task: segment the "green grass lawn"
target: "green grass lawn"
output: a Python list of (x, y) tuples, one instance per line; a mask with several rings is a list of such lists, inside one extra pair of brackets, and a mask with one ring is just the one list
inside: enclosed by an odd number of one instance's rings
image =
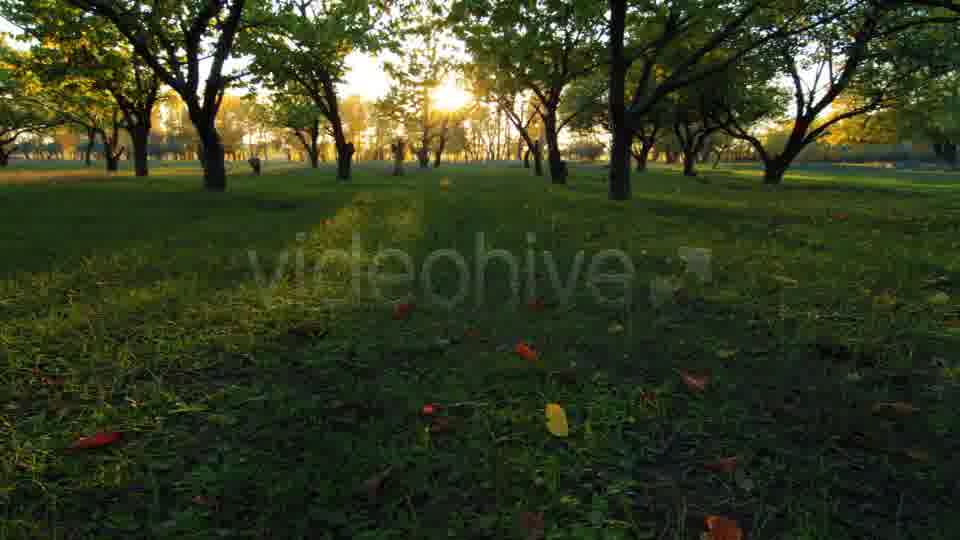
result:
[[(570, 187), (554, 187), (518, 168), (451, 166), (392, 179), (386, 165), (360, 165), (351, 184), (337, 184), (332, 171), (269, 164), (259, 179), (239, 167), (226, 194), (203, 193), (195, 164), (165, 164), (148, 180), (60, 166), (14, 163), (0, 194), (0, 538), (698, 539), (708, 515), (734, 518), (750, 539), (954, 539), (960, 532), (955, 506), (960, 493), (960, 357), (960, 177), (852, 168), (798, 171), (781, 189), (764, 188), (752, 168), (705, 170), (699, 182), (662, 167), (636, 178), (635, 199), (628, 203), (609, 203), (600, 167), (573, 167)], [(628, 253), (636, 272), (629, 307), (599, 305), (585, 280), (590, 266), (605, 249)], [(388, 248), (405, 252), (417, 268), (414, 285), (380, 284), (386, 298), (417, 295), (409, 318), (395, 318), (392, 304), (376, 299), (367, 272), (400, 273), (399, 257), (374, 257)], [(489, 264), (483, 296), (476, 293), (476, 234), (490, 248), (512, 252), (521, 264), (522, 298), (512, 305), (509, 275), (502, 260)], [(470, 274), (466, 298), (454, 307), (430, 303), (420, 279), (426, 267), (437, 295), (454, 296), (461, 278), (451, 259), (436, 259), (441, 248), (463, 254)], [(122, 442), (95, 450), (69, 450), (77, 438), (105, 431), (123, 432)], [(554, 437), (544, 425), (547, 403), (561, 404), (569, 418), (570, 436)], [(710, 280), (680, 257), (684, 247), (711, 249)], [(569, 303), (551, 285), (555, 277), (565, 282), (582, 251), (583, 271)], [(709, 379), (703, 392), (685, 386), (680, 370)], [(541, 355), (531, 362), (513, 353), (522, 340)], [(710, 463), (736, 456), (734, 471), (712, 471)], [(555, 259), (558, 277), (544, 264), (544, 250)], [(527, 272), (531, 238), (538, 269)], [(617, 285), (605, 284), (600, 293), (623, 296)], [(527, 305), (530, 283), (543, 302)]]

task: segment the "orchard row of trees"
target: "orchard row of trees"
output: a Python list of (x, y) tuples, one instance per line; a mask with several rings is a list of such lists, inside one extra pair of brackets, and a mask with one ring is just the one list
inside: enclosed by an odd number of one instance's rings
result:
[[(348, 102), (339, 94), (349, 54), (357, 52), (396, 58), (385, 65), (394, 85), (375, 106), (376, 148), (392, 150), (399, 175), (408, 150), (424, 168), (453, 146), (478, 148), (482, 122), (510, 123), (513, 135), (497, 135), (497, 153), (516, 136), (518, 155), (530, 156), (535, 174), (544, 174), (544, 155), (552, 183), (565, 183), (568, 173), (560, 145), (562, 130), (607, 131), (610, 139), (610, 198), (620, 201), (631, 197), (631, 160), (644, 165), (650, 152), (669, 138), (683, 158), (685, 174), (694, 175), (697, 159), (724, 142), (748, 145), (765, 166), (765, 181), (775, 185), (802, 152), (856, 119), (867, 133), (871, 123), (929, 143), (944, 160), (957, 164), (960, 69), (960, 6), (955, 0), (453, 0), (187, 0), (179, 2), (142, 2), (134, 0), (0, 0), (0, 15), (22, 29), (29, 51), (4, 50), (0, 68), (0, 147), (22, 134), (65, 122), (100, 140), (109, 166), (116, 167), (123, 130), (128, 134), (138, 174), (147, 175), (147, 154), (158, 107), (168, 93), (177, 96), (195, 135), (207, 190), (226, 189), (224, 109), (230, 89), (249, 88), (261, 110), (263, 125), (284, 129), (316, 164), (325, 137), (335, 152), (338, 179), (349, 180), (359, 139), (349, 126)], [(465, 80), (477, 102), (456, 111), (438, 109), (431, 93), (452, 76)], [(773, 126), (785, 134), (775, 145), (763, 134)]]

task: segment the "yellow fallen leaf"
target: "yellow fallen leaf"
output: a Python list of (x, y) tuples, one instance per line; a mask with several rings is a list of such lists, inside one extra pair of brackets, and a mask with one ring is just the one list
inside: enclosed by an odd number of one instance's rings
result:
[(569, 434), (569, 427), (566, 414), (564, 410), (559, 404), (552, 403), (547, 405), (545, 411), (547, 419), (546, 425), (549, 432), (557, 437), (567, 437)]
[(791, 286), (795, 286), (799, 285), (799, 281), (795, 279), (786, 276), (782, 276), (778, 275), (779, 276), (773, 276), (774, 280), (784, 285)]
[(929, 303), (935, 305), (944, 305), (950, 302), (950, 296), (943, 292), (939, 292), (927, 298)]
[(622, 334), (624, 331), (624, 326), (621, 324), (616, 322), (611, 324), (608, 328), (608, 332), (613, 335)]
[(718, 358), (725, 360), (733, 358), (737, 354), (737, 350), (720, 349), (715, 352)]

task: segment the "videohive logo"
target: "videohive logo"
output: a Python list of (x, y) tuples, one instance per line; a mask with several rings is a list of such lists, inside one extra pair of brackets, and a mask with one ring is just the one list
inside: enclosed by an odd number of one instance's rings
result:
[[(486, 233), (478, 232), (469, 257), (457, 249), (437, 249), (426, 254), (419, 265), (409, 252), (395, 248), (367, 250), (358, 235), (353, 235), (350, 249), (308, 250), (304, 233), (298, 235), (298, 248), (279, 253), (271, 274), (255, 249), (248, 251), (248, 258), (260, 296), (267, 307), (274, 307), (282, 291), (294, 290), (311, 292), (311, 301), (335, 305), (361, 301), (391, 305), (416, 300), (423, 304), (451, 310), (468, 306), (478, 309), (486, 307), (493, 291), (500, 306), (518, 306), (521, 300), (529, 302), (545, 296), (552, 297), (559, 306), (571, 306), (584, 291), (596, 306), (622, 309), (634, 303), (638, 272), (631, 254), (619, 249), (601, 250), (589, 256), (584, 250), (576, 251), (565, 276), (551, 250), (537, 250), (535, 233), (526, 233), (526, 247), (521, 254), (489, 246)], [(712, 250), (704, 248), (680, 247), (676, 255), (684, 266), (683, 274), (690, 274), (702, 283), (712, 282)], [(656, 276), (649, 281), (649, 300), (656, 308), (672, 302), (680, 282), (680, 276)]]

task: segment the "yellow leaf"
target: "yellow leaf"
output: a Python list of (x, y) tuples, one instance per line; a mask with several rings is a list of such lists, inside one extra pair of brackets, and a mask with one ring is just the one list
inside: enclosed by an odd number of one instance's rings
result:
[(720, 349), (716, 351), (717, 357), (724, 360), (730, 359), (737, 355), (737, 350)]
[(799, 285), (799, 281), (795, 279), (785, 276), (777, 275), (772, 278), (779, 283), (788, 286), (795, 286)]
[(950, 296), (943, 292), (939, 292), (928, 298), (928, 303), (935, 305), (944, 305), (950, 302)]
[(569, 434), (569, 427), (566, 414), (564, 410), (559, 404), (552, 403), (547, 405), (545, 411), (547, 419), (546, 426), (550, 433), (557, 437), (567, 437)]

